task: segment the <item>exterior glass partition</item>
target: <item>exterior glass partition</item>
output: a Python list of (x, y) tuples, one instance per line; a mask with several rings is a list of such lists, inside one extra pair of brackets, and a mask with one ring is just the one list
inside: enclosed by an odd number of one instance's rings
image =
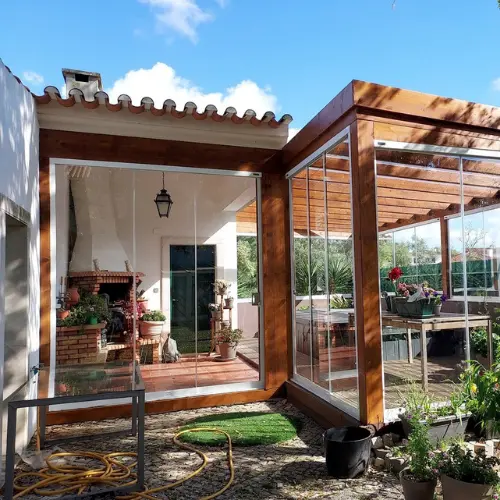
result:
[(349, 135), (341, 134), (289, 174), (292, 213), (291, 224), (293, 293), (294, 313), (293, 323), (294, 347), (294, 380), (338, 407), (355, 416), (358, 412), (359, 404), (354, 297), (354, 271), (352, 229), (352, 207)]
[[(496, 344), (488, 348), (496, 322), (495, 302), (498, 296), (498, 264), (497, 195), (499, 182), (500, 164), (497, 160), (461, 156), (461, 151), (457, 150), (455, 155), (442, 153), (435, 147), (428, 148), (402, 144), (400, 149), (381, 148), (377, 150), (377, 191), (382, 307), (382, 332), (385, 411), (400, 407), (410, 382), (421, 384), (437, 403), (448, 400), (467, 359), (477, 359), (486, 364), (488, 353), (494, 358)], [(441, 307), (423, 314), (401, 309), (385, 297), (395, 295), (393, 284), (386, 278), (391, 265), (399, 266), (404, 274), (397, 281), (405, 286), (424, 284), (448, 298)], [(387, 220), (388, 206), (395, 207), (392, 219)], [(391, 243), (393, 258), (391, 263), (390, 254)]]
[[(261, 332), (259, 219), (258, 215), (260, 180), (258, 175), (232, 175), (221, 172), (206, 174), (188, 169), (154, 170), (112, 167), (55, 165), (53, 171), (55, 182), (55, 238), (52, 243), (55, 253), (57, 289), (57, 324), (53, 332), (52, 365), (97, 364), (104, 371), (108, 362), (137, 360), (148, 392), (158, 399), (260, 388), (263, 373)], [(168, 217), (160, 217), (154, 198), (164, 184), (174, 202)], [(59, 384), (71, 384), (70, 380), (55, 380)]]

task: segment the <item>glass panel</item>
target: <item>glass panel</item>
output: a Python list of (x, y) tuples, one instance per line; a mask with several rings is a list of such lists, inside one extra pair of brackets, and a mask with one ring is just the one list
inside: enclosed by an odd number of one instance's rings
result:
[(353, 273), (353, 263), (349, 143), (346, 135), (331, 149), (320, 156), (290, 180), (292, 194), (294, 275), (295, 287), (294, 333), (295, 337), (294, 368), (295, 373), (311, 381), (328, 397), (334, 396), (339, 406), (348, 411), (359, 407), (357, 382)]
[[(383, 299), (382, 336), (386, 410), (395, 410), (402, 405), (409, 381), (426, 387), (436, 401), (446, 401), (453, 390), (453, 383), (458, 380), (459, 371), (455, 367), (466, 358), (466, 329), (467, 319), (463, 301), (448, 301), (443, 303), (440, 313), (435, 307), (434, 294), (448, 296), (450, 289), (448, 268), (451, 255), (443, 245), (447, 245), (446, 235), (455, 229), (448, 227), (446, 217), (452, 214), (460, 214), (461, 197), (460, 182), (460, 162), (458, 158), (427, 154), (380, 150), (377, 154), (377, 196), (379, 229), (383, 234), (379, 241), (379, 262), (381, 266), (381, 292), (394, 297), (399, 282), (405, 287), (399, 290), (402, 295), (411, 296), (418, 287), (424, 293), (430, 293), (430, 297), (413, 303), (404, 297)], [(391, 241), (393, 254), (392, 262), (404, 273), (394, 284), (388, 278)], [(462, 257), (460, 251), (452, 266), (458, 273)]]
[(58, 165), (55, 172), (56, 180), (55, 210), (56, 224), (56, 270), (58, 309), (52, 366), (94, 363), (103, 363), (116, 360), (132, 361), (135, 357), (135, 339), (138, 335), (136, 322), (137, 316), (134, 307), (136, 293), (135, 282), (141, 275), (135, 271), (134, 222), (134, 173), (129, 170), (114, 168), (63, 166)]
[(295, 325), (295, 373), (310, 380), (314, 380), (313, 365), (313, 357), (314, 347), (312, 329), (312, 285), (318, 274), (314, 272), (311, 260), (309, 238), (309, 213), (308, 190), (309, 172), (307, 168), (300, 172), (290, 181), (292, 190), (293, 237), (293, 256), (294, 270), (295, 304), (294, 319)]
[(327, 349), (327, 355), (330, 366), (329, 375), (329, 391), (343, 404), (353, 408), (359, 408), (358, 378), (357, 374), (356, 331), (354, 301), (354, 266), (352, 228), (352, 207), (350, 162), (348, 137), (344, 137), (334, 148), (326, 152), (325, 171), (325, 185), (327, 196), (326, 209), (327, 217), (326, 262), (329, 299), (328, 306), (328, 325), (329, 335)]

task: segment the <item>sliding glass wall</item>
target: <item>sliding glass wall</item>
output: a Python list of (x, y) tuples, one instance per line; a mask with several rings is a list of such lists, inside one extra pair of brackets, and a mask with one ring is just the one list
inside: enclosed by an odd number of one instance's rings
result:
[[(104, 375), (111, 364), (135, 360), (140, 364), (147, 391), (157, 399), (262, 387), (260, 290), (259, 231), (258, 215), (260, 180), (258, 175), (234, 175), (230, 173), (172, 169), (156, 170), (93, 166), (54, 165), (53, 170), (56, 233), (52, 245), (56, 263), (57, 325), (52, 333), (52, 363), (56, 365), (95, 364)], [(165, 188), (173, 202), (170, 207), (158, 203), (157, 194)], [(71, 380), (55, 381), (69, 389)]]
[[(448, 401), (467, 359), (478, 359), (486, 363), (488, 336), (497, 321), (494, 302), (498, 300), (498, 244), (497, 211), (500, 164), (497, 160), (473, 158), (459, 155), (441, 154), (438, 148), (432, 147), (432, 153), (416, 145), (402, 144), (400, 149), (379, 148), (376, 153), (379, 242), (379, 259), (381, 282), (382, 336), (386, 411), (395, 410), (402, 404), (406, 392), (415, 383), (424, 387), (436, 401)], [(413, 304), (406, 302), (415, 292), (423, 293), (424, 299)], [(389, 271), (396, 266), (402, 274), (396, 281), (389, 279)]]
[(294, 310), (293, 325), (294, 347), (294, 379), (322, 397), (332, 400), (333, 404), (354, 415), (358, 412), (359, 405), (353, 275), (352, 207), (349, 135), (345, 134), (334, 138), (320, 151), (289, 174), (291, 197), (291, 223), (293, 292)]

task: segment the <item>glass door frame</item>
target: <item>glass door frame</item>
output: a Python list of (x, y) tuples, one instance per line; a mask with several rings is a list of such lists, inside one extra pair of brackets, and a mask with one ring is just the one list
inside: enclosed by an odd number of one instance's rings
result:
[[(156, 401), (208, 395), (213, 395), (261, 389), (265, 389), (265, 352), (264, 307), (262, 234), (262, 173), (256, 172), (176, 166), (171, 165), (143, 164), (108, 161), (80, 160), (65, 158), (57, 158), (51, 157), (49, 161), (50, 221), (50, 283), (51, 287), (50, 308), (51, 339), (50, 346), (50, 366), (53, 367), (56, 356), (56, 310), (57, 298), (56, 265), (57, 218), (56, 209), (56, 168), (62, 168), (68, 165), (84, 167), (127, 169), (135, 171), (152, 171), (254, 178), (256, 187), (258, 270), (259, 301), (257, 305), (259, 317), (259, 380), (255, 382), (244, 382), (146, 393), (146, 401)], [(93, 407), (93, 402), (61, 405), (56, 408), (49, 408), (49, 411), (56, 410), (66, 410)], [(110, 406), (128, 403), (123, 400), (100, 401), (100, 406)], [(50, 395), (54, 394), (55, 372), (52, 368), (50, 374)], [(132, 203), (134, 210), (137, 203), (134, 190)], [(135, 237), (133, 238), (134, 252), (133, 260), (135, 261)], [(135, 216), (132, 223), (135, 234)], [(134, 261), (131, 265), (136, 268)]]

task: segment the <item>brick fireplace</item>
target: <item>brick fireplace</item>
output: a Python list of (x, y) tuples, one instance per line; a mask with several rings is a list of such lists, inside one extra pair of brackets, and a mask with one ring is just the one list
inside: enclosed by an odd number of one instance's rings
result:
[(107, 293), (110, 297), (110, 301), (113, 302), (120, 300), (133, 301), (134, 291), (133, 285), (135, 276), (136, 286), (140, 281), (144, 274), (139, 272), (122, 272), (100, 271), (89, 271), (87, 272), (70, 272), (68, 276), (68, 288), (73, 287), (88, 291), (95, 295), (102, 293)]

